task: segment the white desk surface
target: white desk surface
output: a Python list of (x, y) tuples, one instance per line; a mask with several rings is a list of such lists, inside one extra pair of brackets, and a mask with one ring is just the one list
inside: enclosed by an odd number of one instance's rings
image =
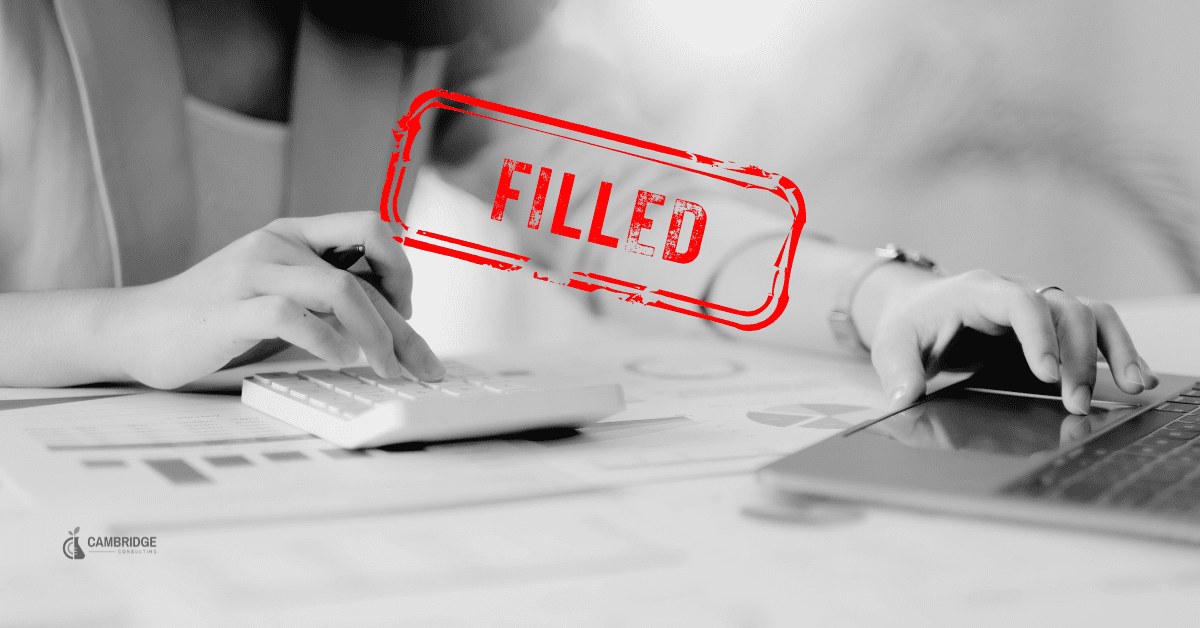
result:
[(1183, 296), (1113, 302), (1146, 362), (1157, 372), (1200, 375), (1200, 299), (1200, 295), (1194, 296)]
[[(2, 489), (0, 500), (0, 625), (172, 625), (651, 626), (1059, 626), (1196, 625), (1195, 600), (1200, 593), (1200, 549), (1124, 538), (840, 504), (781, 507), (764, 502), (750, 474), (740, 474), (657, 483), (491, 505), (340, 521), (321, 521), (163, 536), (173, 556), (131, 557), (127, 560), (64, 560), (58, 548), (71, 521), (30, 516), (5, 519)], [(1200, 297), (1118, 304), (1146, 359), (1158, 370), (1200, 373)], [(432, 558), (449, 563), (470, 545), (475, 553), (472, 570), (425, 564)], [(219, 554), (244, 557), (235, 571), (222, 571), (221, 562), (204, 558)], [(779, 514), (776, 520), (746, 514), (765, 510)]]

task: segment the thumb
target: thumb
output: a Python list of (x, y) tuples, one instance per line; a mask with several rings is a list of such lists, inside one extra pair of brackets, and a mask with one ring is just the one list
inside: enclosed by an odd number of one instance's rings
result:
[(871, 355), (872, 362), (882, 382), (883, 389), (889, 400), (889, 409), (894, 410), (910, 405), (916, 401), (926, 392), (925, 370), (922, 360), (922, 350), (914, 329), (881, 328), (877, 332)]

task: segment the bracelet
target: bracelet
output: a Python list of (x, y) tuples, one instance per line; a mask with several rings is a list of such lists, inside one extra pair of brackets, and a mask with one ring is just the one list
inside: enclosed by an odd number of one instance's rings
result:
[(855, 355), (868, 356), (871, 352), (863, 340), (853, 319), (852, 312), (853, 300), (859, 288), (869, 275), (878, 268), (888, 263), (897, 262), (928, 270), (939, 275), (941, 270), (935, 262), (917, 251), (889, 243), (886, 247), (874, 250), (877, 257), (852, 269), (846, 281), (842, 283), (835, 296), (834, 306), (828, 317), (831, 330), (837, 343)]
[[(726, 253), (705, 285), (701, 293), (700, 299), (702, 303), (709, 303), (713, 292), (723, 269), (733, 260), (751, 247), (763, 241), (777, 240), (781, 237), (786, 237), (787, 233), (764, 233), (748, 239), (741, 242)], [(725, 336), (725, 326), (706, 318), (702, 320), (721, 335)], [(706, 315), (712, 315), (711, 310), (704, 305), (699, 305), (699, 311)]]

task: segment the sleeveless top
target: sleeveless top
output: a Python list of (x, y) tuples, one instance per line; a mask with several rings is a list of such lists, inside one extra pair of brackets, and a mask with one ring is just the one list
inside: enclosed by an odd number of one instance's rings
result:
[(283, 214), (289, 128), (282, 123), (249, 117), (190, 96), (185, 103), (194, 179), (196, 183), (196, 235), (191, 262), (198, 262), (245, 234), (262, 227)]
[(387, 131), (414, 95), (441, 84), (445, 50), (407, 51), (398, 43), (344, 42), (310, 20), (302, 22), (291, 127), (231, 112), (185, 94), (169, 7), (159, 0), (90, 1), (86, 0), (39, 0), (0, 4), (0, 228), (0, 292), (138, 285), (174, 276), (236, 238), (282, 215), (303, 216), (377, 208), (391, 139)]

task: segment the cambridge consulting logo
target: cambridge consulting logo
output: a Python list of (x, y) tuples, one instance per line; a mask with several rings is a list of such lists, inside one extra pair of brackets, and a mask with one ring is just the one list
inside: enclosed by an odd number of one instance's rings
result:
[(69, 537), (63, 542), (62, 550), (65, 556), (69, 559), (82, 559), (86, 556), (80, 547), (78, 533), (81, 528), (77, 527), (72, 531), (68, 531)]

